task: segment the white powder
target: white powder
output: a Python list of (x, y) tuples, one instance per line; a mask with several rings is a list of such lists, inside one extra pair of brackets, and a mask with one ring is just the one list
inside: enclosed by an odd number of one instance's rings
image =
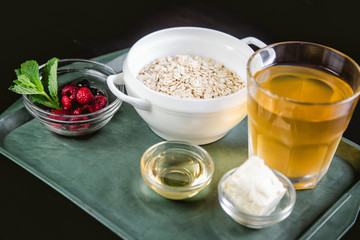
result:
[(223, 182), (224, 193), (231, 203), (232, 202), (235, 207), (242, 212), (252, 215), (261, 216), (265, 216), (269, 215), (273, 212), (286, 191), (282, 183), (269, 167), (265, 165), (263, 160), (257, 157), (251, 157), (246, 161), (232, 174)]

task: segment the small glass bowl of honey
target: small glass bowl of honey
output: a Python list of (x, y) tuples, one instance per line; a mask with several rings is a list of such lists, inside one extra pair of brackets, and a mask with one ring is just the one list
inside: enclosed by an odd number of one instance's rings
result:
[(146, 183), (156, 192), (162, 196), (169, 199), (179, 200), (189, 198), (194, 196), (206, 187), (211, 182), (214, 171), (214, 164), (212, 159), (208, 152), (199, 146), (185, 142), (177, 141), (163, 141), (152, 146), (145, 151), (141, 159), (141, 174)]

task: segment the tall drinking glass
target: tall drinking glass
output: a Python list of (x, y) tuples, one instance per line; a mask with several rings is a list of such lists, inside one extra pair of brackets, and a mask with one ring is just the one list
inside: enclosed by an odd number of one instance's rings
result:
[(253, 54), (249, 60), (247, 68), (248, 73), (248, 116), (249, 138), (249, 154), (261, 157), (269, 167), (279, 171), (288, 177), (297, 189), (314, 188), (327, 171), (339, 142), (349, 122), (359, 97), (360, 91), (360, 68), (352, 59), (338, 51), (321, 45), (303, 42), (284, 42), (266, 46)]

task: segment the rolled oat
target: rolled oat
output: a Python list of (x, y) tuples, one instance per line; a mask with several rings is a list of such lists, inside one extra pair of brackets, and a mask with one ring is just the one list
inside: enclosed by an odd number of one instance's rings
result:
[(182, 55), (178, 55), (174, 57), (165, 57), (159, 58), (145, 66), (138, 74), (137, 79), (143, 83), (146, 86), (156, 91), (183, 98), (204, 99), (214, 98), (228, 95), (236, 92), (245, 87), (245, 82), (241, 80), (237, 74), (225, 68), (223, 64), (209, 59), (197, 56)]

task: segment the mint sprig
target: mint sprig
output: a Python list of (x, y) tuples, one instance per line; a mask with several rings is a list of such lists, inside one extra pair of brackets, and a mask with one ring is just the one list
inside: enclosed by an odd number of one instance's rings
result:
[(29, 94), (31, 99), (39, 103), (54, 109), (60, 109), (60, 106), (58, 96), (57, 71), (58, 63), (59, 59), (55, 58), (51, 58), (46, 64), (43, 69), (41, 80), (39, 74), (39, 66), (37, 62), (33, 60), (26, 61), (22, 64), (20, 69), (16, 69), (15, 72), (17, 76), (17, 79), (13, 81), (14, 85), (10, 86), (9, 90), (19, 94)]

